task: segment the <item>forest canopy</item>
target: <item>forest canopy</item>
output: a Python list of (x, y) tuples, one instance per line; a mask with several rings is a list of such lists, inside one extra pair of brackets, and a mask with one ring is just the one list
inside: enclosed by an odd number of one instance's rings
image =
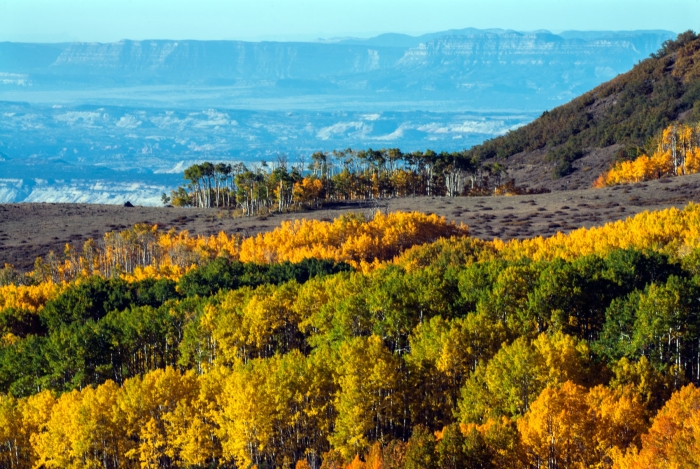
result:
[[(141, 227), (110, 235), (87, 251), (71, 247), (59, 258), (38, 261), (34, 272), (24, 275), (3, 270), (0, 297), (0, 462), (3, 467), (281, 467), (312, 468), (525, 467), (665, 467), (665, 460), (686, 468), (697, 455), (682, 448), (698, 446), (700, 350), (700, 207), (691, 204), (684, 208), (645, 213), (624, 221), (547, 238), (505, 242), (474, 240), (465, 229), (433, 216), (400, 213), (285, 225), (266, 235), (232, 241), (224, 235), (205, 238)], [(191, 262), (174, 269), (175, 253)]]

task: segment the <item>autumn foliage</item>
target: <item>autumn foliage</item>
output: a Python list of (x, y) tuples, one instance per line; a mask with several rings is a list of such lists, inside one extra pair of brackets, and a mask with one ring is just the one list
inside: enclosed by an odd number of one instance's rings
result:
[(432, 215), (398, 213), (342, 217), (331, 222), (303, 221), (284, 223), (277, 230), (245, 239), (224, 234), (201, 238), (141, 225), (40, 260), (27, 276), (3, 269), (0, 294), (0, 468), (270, 467), (372, 469), (495, 467), (599, 468), (692, 467), (698, 464), (700, 344), (700, 207), (690, 204), (684, 208), (645, 213), (623, 221), (554, 237), (505, 242), (470, 239), (467, 229)]
[[(26, 274), (7, 266), (0, 270), (0, 468), (258, 468), (332, 469), (597, 468), (603, 469), (692, 468), (700, 463), (700, 205), (644, 213), (607, 225), (544, 238), (484, 241), (468, 237), (468, 229), (431, 214), (401, 213), (344, 216), (333, 221), (288, 221), (273, 231), (246, 238), (225, 233), (204, 237), (143, 224), (46, 255)], [(310, 167), (287, 168), (282, 160), (271, 171), (205, 163), (187, 169), (188, 185), (171, 194), (174, 204), (237, 208), (245, 215), (312, 207), (324, 201), (412, 195), (450, 196), (517, 192), (498, 163), (483, 165), (484, 160), (542, 148), (559, 148), (550, 154), (560, 176), (588, 146), (606, 146), (613, 140), (641, 144), (666, 126), (653, 154), (617, 164), (597, 184), (610, 185), (699, 172), (698, 127), (677, 124), (669, 127), (667, 118), (694, 111), (691, 96), (697, 90), (699, 37), (687, 31), (629, 72), (529, 124), (466, 152), (401, 154), (398, 150), (314, 153)], [(599, 116), (589, 110), (613, 100)]]
[[(370, 219), (360, 214), (343, 215), (333, 221), (299, 220), (284, 222), (273, 231), (246, 238), (235, 234), (220, 233), (212, 236), (192, 236), (186, 231), (159, 231), (156, 225), (137, 224), (131, 229), (109, 232), (100, 241), (88, 240), (81, 248), (68, 244), (61, 256), (53, 253), (36, 261), (33, 277), (43, 282), (57, 284), (95, 275), (106, 277), (122, 276), (127, 279), (163, 278), (178, 279), (189, 270), (219, 257), (246, 262), (265, 263), (289, 261), (298, 262), (306, 258), (326, 259), (349, 263), (356, 267), (389, 260), (411, 246), (431, 242), (441, 238), (468, 235), (467, 227), (448, 223), (443, 217), (415, 212), (397, 212), (386, 214), (377, 211)], [(20, 298), (47, 296), (50, 284), (41, 288), (22, 288), (0, 296), (0, 307), (5, 302), (25, 301)]]
[(664, 176), (678, 176), (698, 173), (700, 169), (700, 125), (692, 125), (674, 124), (663, 130), (657, 148), (651, 156), (642, 155), (631, 161), (622, 161), (615, 164), (610, 170), (603, 174), (595, 181), (594, 186), (599, 188), (621, 184), (626, 184), (658, 179)]
[(357, 266), (361, 263), (389, 260), (411, 246), (425, 244), (441, 238), (456, 236), (465, 236), (468, 232), (467, 227), (446, 223), (443, 217), (418, 213), (407, 213), (395, 212), (385, 215), (378, 211), (372, 220), (366, 221), (361, 217), (346, 216), (338, 218), (332, 222), (309, 220), (283, 222), (280, 228), (243, 241), (240, 246), (239, 259), (244, 262), (260, 262), (264, 263), (284, 261), (298, 262), (308, 257), (345, 261)]

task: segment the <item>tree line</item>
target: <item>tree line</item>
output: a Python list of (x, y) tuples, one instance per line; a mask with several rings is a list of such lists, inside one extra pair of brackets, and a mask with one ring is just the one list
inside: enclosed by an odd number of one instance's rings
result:
[(506, 167), (499, 163), (484, 163), (469, 156), (466, 152), (438, 153), (432, 151), (404, 153), (398, 149), (360, 150), (348, 150), (313, 153), (307, 162), (303, 156), (294, 164), (289, 164), (286, 157), (280, 155), (274, 163), (263, 162), (249, 167), (243, 164), (208, 163), (196, 164), (185, 170), (184, 176), (188, 183), (172, 192), (170, 196), (163, 195), (163, 202), (178, 206), (219, 207), (239, 210), (246, 215), (317, 206), (324, 202), (414, 196), (459, 196), (528, 193), (538, 192), (515, 186), (513, 179), (508, 179)]

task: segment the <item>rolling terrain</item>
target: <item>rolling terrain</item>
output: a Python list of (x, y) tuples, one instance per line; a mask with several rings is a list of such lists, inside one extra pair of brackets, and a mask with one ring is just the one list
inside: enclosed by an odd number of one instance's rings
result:
[[(289, 207), (314, 207), (325, 198), (366, 197), (366, 202), (329, 202), (315, 210), (232, 218), (238, 210), (50, 203), (0, 204), (0, 260), (18, 266), (0, 270), (0, 467), (105, 467), (358, 469), (592, 467), (602, 468), (697, 467), (700, 444), (700, 177), (700, 37), (688, 31), (629, 72), (503, 136), (460, 153), (347, 152), (343, 177), (333, 178), (324, 154), (316, 154), (309, 172), (288, 173), (282, 158), (267, 186), (262, 173), (236, 173), (240, 205), (268, 208), (254, 194), (295, 199)], [(201, 164), (184, 172), (191, 183), (183, 204), (221, 203), (233, 168)], [(376, 197), (427, 188), (427, 194), (453, 193), (456, 175), (481, 178), (463, 193), (523, 194), (512, 182), (492, 188), (487, 177), (499, 175), (503, 164), (525, 184), (555, 189), (549, 193), (479, 197)], [(617, 160), (625, 175), (590, 188), (590, 180)], [(409, 36), (389, 35), (375, 40), (417, 49)], [(596, 34), (569, 32), (570, 39), (596, 40)], [(403, 158), (412, 171), (394, 167)]]
[(51, 250), (60, 255), (67, 242), (79, 247), (89, 238), (99, 240), (105, 232), (126, 229), (137, 223), (157, 224), (161, 230), (186, 230), (195, 235), (212, 235), (221, 231), (248, 236), (272, 230), (283, 221), (301, 218), (323, 220), (331, 220), (341, 215), (356, 212), (370, 216), (373, 212), (418, 211), (437, 214), (452, 222), (467, 224), (471, 235), (483, 239), (523, 239), (538, 236), (550, 236), (558, 232), (567, 233), (582, 227), (599, 226), (611, 221), (622, 220), (641, 212), (672, 207), (681, 208), (690, 201), (700, 202), (700, 174), (611, 188), (578, 190), (535, 195), (499, 197), (412, 197), (329, 205), (322, 209), (295, 213), (278, 214), (266, 217), (231, 218), (228, 212), (216, 209), (136, 207), (129, 208), (113, 205), (40, 203), (0, 205), (0, 265), (8, 263), (23, 271), (32, 270), (36, 256), (45, 256)]

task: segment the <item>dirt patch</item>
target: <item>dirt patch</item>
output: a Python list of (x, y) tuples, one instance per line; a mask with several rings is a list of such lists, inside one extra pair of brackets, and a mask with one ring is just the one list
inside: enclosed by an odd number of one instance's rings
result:
[(514, 178), (517, 186), (527, 183), (530, 188), (545, 188), (555, 191), (581, 190), (590, 188), (597, 177), (609, 168), (611, 162), (621, 147), (620, 145), (613, 145), (603, 148), (590, 148), (584, 151), (584, 156), (572, 163), (573, 171), (567, 176), (557, 179), (551, 178), (556, 163), (546, 162), (547, 151), (543, 149), (530, 152), (522, 152), (509, 157), (506, 163), (509, 178)]
[(142, 207), (125, 208), (121, 206), (76, 204), (0, 204), (0, 266), (9, 263), (22, 270), (30, 270), (36, 257), (45, 255), (52, 250), (58, 254), (62, 253), (67, 242), (80, 246), (85, 240), (99, 238), (107, 231), (123, 229), (138, 223), (158, 224), (162, 229), (188, 230), (192, 234), (211, 235), (221, 231), (249, 236), (272, 229), (285, 220), (300, 218), (330, 220), (342, 214), (358, 211), (369, 216), (375, 211), (416, 211), (435, 213), (455, 222), (469, 225), (472, 235), (484, 239), (519, 239), (537, 236), (550, 236), (560, 231), (567, 232), (580, 227), (590, 227), (625, 218), (647, 210), (656, 210), (674, 206), (680, 208), (690, 201), (700, 201), (700, 174), (611, 188), (559, 191), (548, 194), (505, 197), (442, 198), (438, 197), (421, 197), (378, 200), (373, 202), (349, 202), (330, 205), (322, 209), (300, 213), (270, 215), (265, 218), (231, 218), (226, 212), (210, 209)]

